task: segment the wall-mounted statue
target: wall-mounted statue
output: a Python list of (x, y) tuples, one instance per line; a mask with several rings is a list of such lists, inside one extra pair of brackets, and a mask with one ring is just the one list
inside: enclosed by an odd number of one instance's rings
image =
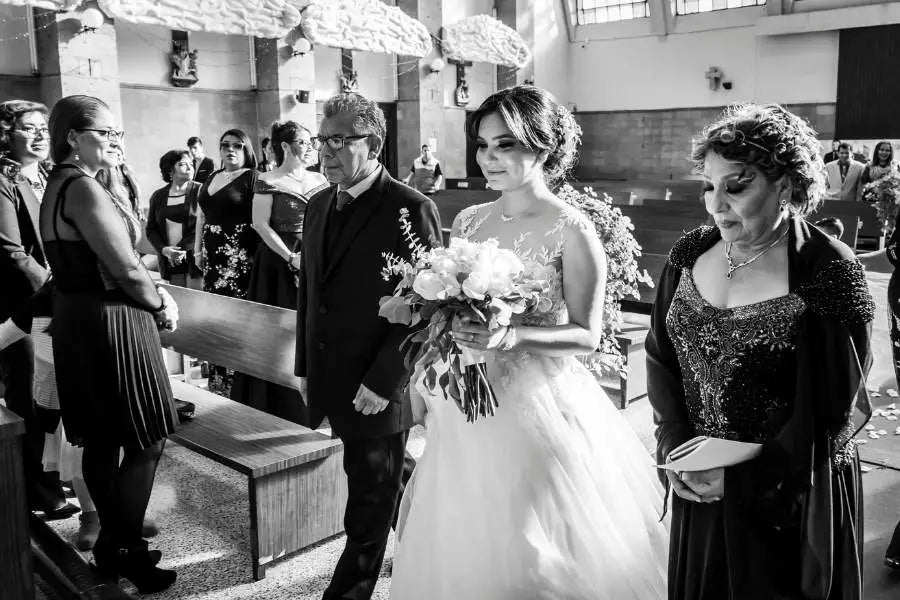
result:
[(466, 80), (462, 79), (458, 84), (455, 91), (455, 101), (456, 105), (460, 107), (464, 107), (468, 105), (470, 99), (469, 94), (468, 86)]
[(358, 82), (357, 71), (354, 70), (349, 72), (341, 74), (340, 78), (341, 92), (344, 93), (353, 93), (358, 92)]
[(198, 79), (196, 62), (198, 54), (198, 50), (189, 50), (186, 38), (185, 40), (173, 41), (173, 51), (170, 58), (172, 68), (171, 77), (172, 84), (178, 87), (189, 87), (197, 83)]

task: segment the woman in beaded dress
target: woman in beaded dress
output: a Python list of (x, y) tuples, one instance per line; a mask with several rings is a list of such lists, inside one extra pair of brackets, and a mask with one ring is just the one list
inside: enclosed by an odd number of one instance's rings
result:
[[(322, 174), (306, 171), (307, 166), (315, 161), (316, 150), (309, 130), (293, 121), (275, 122), (271, 129), (271, 147), (278, 165), (275, 170), (261, 174), (257, 180), (253, 204), (253, 227), (258, 233), (263, 243), (259, 245), (250, 276), (249, 288), (246, 299), (292, 310), (296, 309), (298, 291), (296, 278), (300, 263), (299, 251), (306, 205), (310, 197), (329, 186)], [(235, 374), (231, 393), (231, 398), (266, 412), (305, 425), (309, 422), (308, 409), (300, 397), (299, 391), (258, 379), (245, 374)]]
[(766, 598), (862, 600), (862, 500), (859, 463), (854, 441), (853, 409), (871, 413), (863, 385), (870, 362), (869, 340), (874, 308), (863, 270), (851, 249), (808, 224), (804, 217), (819, 205), (825, 187), (815, 134), (804, 121), (777, 105), (734, 106), (695, 140), (693, 158), (704, 179), (703, 200), (715, 223), (687, 233), (673, 248), (659, 282), (647, 344), (648, 390), (657, 425), (657, 461), (663, 463), (675, 447), (698, 435), (762, 444), (762, 455), (739, 465), (700, 472), (664, 472), (663, 481), (673, 492), (669, 566), (670, 600), (755, 600)]
[[(261, 238), (252, 227), (252, 201), (258, 174), (256, 157), (248, 136), (242, 130), (232, 129), (221, 135), (219, 146), (223, 168), (212, 173), (203, 184), (198, 195), (198, 209), (194, 250), (196, 263), (203, 273), (203, 288), (205, 292), (245, 299), (248, 290), (253, 261)], [(209, 364), (209, 390), (229, 397), (233, 373), (224, 367)]]
[(662, 496), (648, 452), (590, 372), (576, 357), (595, 351), (602, 329), (606, 271), (605, 252), (591, 220), (551, 192), (574, 162), (580, 131), (572, 115), (545, 91), (531, 86), (518, 86), (495, 93), (467, 118), (466, 133), (477, 145), (477, 160), (491, 187), (502, 194), (498, 201), (466, 208), (454, 219), (453, 236), (480, 243), (493, 238), (549, 282), (548, 304), (531, 315), (513, 318), (511, 326), (489, 330), (482, 324), (457, 320), (452, 333), (458, 344), (486, 353), (488, 378), (499, 403), (496, 413), (470, 423), (444, 391), (433, 394), (421, 383), (424, 368), (433, 363), (428, 354), (418, 363), (413, 378), (413, 413), (425, 411), (426, 446), (402, 498), (390, 593), (394, 600), (551, 600), (660, 600), (665, 596), (666, 526), (659, 521)]

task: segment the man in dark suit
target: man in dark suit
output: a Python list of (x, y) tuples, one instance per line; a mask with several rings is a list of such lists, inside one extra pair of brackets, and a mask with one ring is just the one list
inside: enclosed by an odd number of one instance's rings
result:
[(187, 142), (188, 149), (193, 159), (194, 173), (193, 179), (203, 184), (209, 176), (215, 169), (214, 161), (205, 155), (204, 147), (201, 139), (196, 136), (191, 136)]
[(299, 282), (296, 370), (314, 427), (327, 417), (335, 435), (344, 441), (344, 466), (350, 489), (345, 515), (346, 545), (323, 599), (370, 599), (382, 564), (387, 540), (402, 490), (405, 444), (413, 420), (406, 388), (410, 374), (399, 354), (400, 343), (412, 332), (408, 327), (392, 324), (378, 316), (379, 298), (392, 294), (396, 281), (385, 282), (381, 275), (385, 251), (409, 258), (411, 252), (400, 230), (400, 211), (407, 212), (413, 231), (423, 244), (440, 244), (441, 226), (437, 209), (430, 199), (392, 178), (377, 160), (385, 137), (385, 118), (378, 105), (356, 93), (338, 95), (326, 102), (318, 139), (324, 174), (334, 185), (310, 198), (305, 219)]
[[(38, 216), (46, 178), (41, 163), (48, 156), (50, 140), (46, 120), (47, 109), (43, 105), (21, 100), (11, 100), (0, 105), (0, 177), (0, 322), (23, 309), (31, 297), (50, 277), (39, 233)], [(29, 335), (0, 352), (0, 377), (5, 387), (4, 395), (7, 407), (23, 419), (26, 427), (23, 449), (24, 472), (29, 509), (43, 511), (47, 519), (64, 518), (79, 511), (75, 505), (67, 503), (56, 474), (43, 471), (42, 458), (45, 435), (33, 398), (33, 349)]]
[(838, 159), (838, 149), (842, 142), (839, 140), (832, 140), (831, 151), (825, 154), (822, 161), (826, 164), (834, 161)]

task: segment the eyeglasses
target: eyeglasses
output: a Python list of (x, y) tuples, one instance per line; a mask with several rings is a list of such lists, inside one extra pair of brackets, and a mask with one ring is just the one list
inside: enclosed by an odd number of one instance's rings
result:
[(316, 136), (311, 139), (320, 146), (327, 143), (328, 147), (335, 151), (341, 150), (345, 145), (347, 141), (350, 141), (368, 138), (370, 134), (365, 134), (363, 135), (355, 135), (345, 136), (341, 135), (323, 136)]
[(39, 134), (43, 137), (49, 136), (49, 128), (45, 126), (43, 127), (27, 126), (14, 128), (18, 131), (24, 134), (25, 136), (33, 138), (38, 136)]
[(243, 150), (244, 146), (244, 143), (240, 142), (235, 143), (223, 142), (219, 146), (221, 150)]
[(103, 129), (97, 128), (80, 128), (75, 131), (92, 131), (97, 133), (102, 138), (108, 140), (114, 140), (112, 139), (120, 140), (124, 138), (125, 134), (125, 130), (118, 130), (110, 128)]

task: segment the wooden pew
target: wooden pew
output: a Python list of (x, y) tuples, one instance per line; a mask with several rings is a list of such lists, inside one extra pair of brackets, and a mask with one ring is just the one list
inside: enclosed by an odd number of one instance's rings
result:
[[(174, 441), (247, 477), (253, 577), (258, 580), (264, 577), (267, 564), (341, 532), (348, 485), (342, 469), (343, 445), (339, 440), (176, 380), (171, 380), (175, 397), (196, 404), (195, 419), (182, 425), (172, 437)], [(298, 379), (293, 375), (296, 315), (294, 311), (168, 285), (167, 289), (178, 304), (181, 318), (177, 331), (161, 333), (162, 344), (177, 352), (200, 358), (275, 383), (296, 388)]]
[(5, 600), (33, 600), (35, 596), (28, 519), (29, 514), (25, 493), (22, 448), (22, 438), (25, 432), (24, 421), (4, 406), (0, 406), (0, 581), (3, 589), (0, 595)]

